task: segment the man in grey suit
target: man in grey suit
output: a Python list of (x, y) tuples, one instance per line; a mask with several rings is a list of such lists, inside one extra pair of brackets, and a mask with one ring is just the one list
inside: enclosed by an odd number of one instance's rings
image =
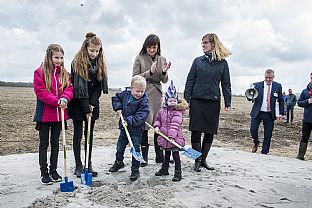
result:
[(261, 154), (266, 154), (269, 152), (272, 134), (274, 126), (274, 121), (277, 119), (276, 114), (276, 101), (280, 102), (279, 103), (279, 119), (284, 117), (284, 102), (282, 92), (282, 88), (281, 84), (273, 81), (274, 77), (274, 71), (271, 69), (267, 69), (265, 72), (265, 80), (260, 82), (254, 83), (254, 87), (258, 92), (258, 96), (255, 100), (250, 114), (251, 120), (250, 132), (253, 139), (254, 145), (252, 148), (252, 152), (255, 153), (257, 150), (260, 142), (258, 135), (258, 131), (260, 123), (263, 122), (264, 130), (264, 136)]

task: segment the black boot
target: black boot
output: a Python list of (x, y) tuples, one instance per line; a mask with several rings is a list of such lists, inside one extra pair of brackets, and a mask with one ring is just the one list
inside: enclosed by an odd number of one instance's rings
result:
[(207, 169), (208, 170), (214, 170), (214, 168), (208, 165), (207, 161), (206, 160), (208, 154), (212, 145), (212, 143), (204, 143), (202, 147), (202, 153), (201, 158), (202, 156), (201, 166)]
[(140, 176), (139, 170), (137, 169), (133, 169), (135, 170), (131, 170), (130, 180), (132, 181), (136, 181)]
[(177, 169), (179, 170), (175, 170), (174, 177), (173, 176), (172, 181), (177, 182), (181, 180), (182, 178), (182, 173), (181, 169)]
[(109, 172), (116, 172), (121, 169), (125, 167), (125, 163), (124, 165), (123, 161), (118, 161), (116, 160), (114, 164), (109, 170)]
[[(202, 159), (201, 157), (197, 157), (199, 158), (195, 159), (195, 162), (192, 168), (193, 171), (199, 172), (201, 171), (200, 168)], [(199, 152), (203, 151), (201, 149), (201, 144), (199, 143), (192, 143), (192, 148), (197, 151)]]
[(300, 142), (299, 151), (297, 157), (297, 159), (304, 160), (304, 158), (307, 148), (308, 143)]
[(148, 158), (149, 144), (145, 145), (147, 146), (141, 146), (142, 155), (145, 162), (141, 162), (140, 167), (144, 167), (148, 165)]
[(94, 177), (97, 177), (98, 176), (98, 172), (93, 170), (92, 164), (91, 160), (88, 165), (88, 172), (92, 173), (93, 178)]
[(157, 163), (162, 163), (164, 160), (164, 154), (162, 149), (161, 151), (159, 144), (158, 146), (157, 140), (158, 134), (154, 134), (154, 147), (156, 156), (155, 161)]
[(157, 173), (156, 171), (155, 176), (158, 176), (169, 175), (169, 170), (168, 172), (169, 164), (165, 164), (165, 163), (164, 161), (161, 168)]
[(82, 174), (84, 170), (83, 169), (82, 163), (81, 165), (76, 165), (75, 172), (74, 170), (74, 175), (75, 175), (79, 178), (81, 178), (81, 174)]

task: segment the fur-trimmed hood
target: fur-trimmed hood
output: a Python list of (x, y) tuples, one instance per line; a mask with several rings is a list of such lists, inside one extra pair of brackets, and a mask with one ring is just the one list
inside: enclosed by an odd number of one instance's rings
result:
[(188, 104), (184, 98), (179, 98), (178, 101), (177, 105), (175, 106), (176, 110), (188, 110), (189, 109), (189, 105)]

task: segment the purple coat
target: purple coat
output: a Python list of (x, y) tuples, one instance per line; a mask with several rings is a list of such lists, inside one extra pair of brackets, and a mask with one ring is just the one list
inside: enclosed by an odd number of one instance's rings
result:
[[(185, 111), (188, 107), (188, 106), (185, 100), (184, 99), (181, 103), (180, 100), (179, 101), (180, 103), (178, 104), (174, 107), (165, 108), (165, 107), (162, 108), (157, 115), (154, 125), (154, 127), (158, 127), (161, 132), (170, 138), (171, 138), (177, 143), (182, 146), (185, 146), (185, 140), (182, 131), (183, 116)], [(164, 138), (160, 136), (158, 136), (157, 141), (158, 145), (163, 148), (166, 149), (172, 148), (176, 147), (176, 146), (172, 144)]]

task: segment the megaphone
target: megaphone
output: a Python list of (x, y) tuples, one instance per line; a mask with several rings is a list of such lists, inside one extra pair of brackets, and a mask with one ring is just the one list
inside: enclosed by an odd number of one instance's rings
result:
[(258, 97), (258, 93), (259, 94), (257, 90), (255, 89), (253, 84), (251, 84), (250, 88), (245, 91), (245, 95), (248, 101), (250, 101), (254, 102), (254, 100)]

